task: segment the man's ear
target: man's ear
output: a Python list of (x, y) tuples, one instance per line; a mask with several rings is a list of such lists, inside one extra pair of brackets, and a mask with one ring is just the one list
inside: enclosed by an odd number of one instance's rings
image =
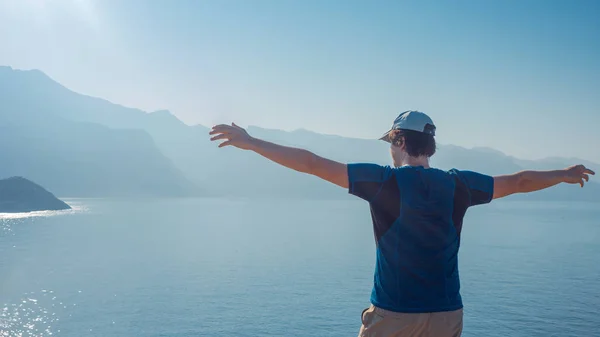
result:
[(392, 145), (396, 146), (400, 146), (403, 143), (398, 136), (399, 135), (399, 131), (397, 130), (393, 130), (389, 132), (389, 137)]
[(398, 147), (403, 150), (404, 150), (405, 146), (404, 139), (404, 137), (398, 137), (396, 141), (392, 143), (394, 146)]

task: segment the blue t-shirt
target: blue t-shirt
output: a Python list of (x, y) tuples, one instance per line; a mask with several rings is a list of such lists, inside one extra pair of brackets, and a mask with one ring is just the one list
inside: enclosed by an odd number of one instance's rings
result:
[(371, 298), (372, 304), (383, 309), (398, 312), (415, 313), (449, 311), (462, 308), (458, 267), (458, 255), (463, 218), (469, 207), (490, 202), (493, 195), (493, 177), (470, 171), (449, 170), (445, 171), (439, 169), (407, 166), (395, 168), (373, 164), (348, 164), (349, 192), (369, 202), (377, 248), (374, 282)]

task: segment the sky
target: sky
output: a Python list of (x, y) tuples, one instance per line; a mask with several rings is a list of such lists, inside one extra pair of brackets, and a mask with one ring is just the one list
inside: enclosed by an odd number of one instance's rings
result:
[(534, 159), (550, 156), (576, 157), (600, 162), (600, 19), (600, 0), (417, 1), (227, 0), (0, 0), (0, 64), (19, 69), (39, 69), (74, 91), (149, 111), (167, 109), (188, 124), (210, 125), (227, 122), (287, 130), (302, 129), (351, 137), (375, 138), (388, 129), (399, 112), (412, 109), (427, 112), (436, 123), (438, 142), (468, 147), (487, 146), (521, 158)]

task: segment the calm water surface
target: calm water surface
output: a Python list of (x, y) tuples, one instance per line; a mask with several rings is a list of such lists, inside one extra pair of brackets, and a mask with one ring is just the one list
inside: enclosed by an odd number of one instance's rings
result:
[[(76, 210), (60, 213), (47, 212), (30, 215), (0, 215), (0, 336), (132, 336), (356, 336), (360, 323), (360, 312), (368, 305), (375, 255), (368, 205), (360, 201), (331, 201), (198, 199), (150, 201), (68, 200)], [(600, 204), (500, 202), (470, 210), (465, 221), (460, 258), (463, 297), (465, 304), (465, 336), (600, 336)]]

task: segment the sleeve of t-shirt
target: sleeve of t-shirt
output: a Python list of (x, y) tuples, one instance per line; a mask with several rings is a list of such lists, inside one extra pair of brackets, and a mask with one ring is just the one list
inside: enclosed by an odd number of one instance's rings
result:
[(387, 181), (391, 176), (391, 168), (388, 166), (382, 166), (375, 164), (361, 163), (347, 164), (349, 184), (349, 193), (367, 201), (371, 202), (380, 191), (385, 181)]
[(469, 191), (470, 197), (470, 205), (472, 206), (484, 204), (491, 202), (493, 197), (494, 187), (494, 180), (491, 176), (471, 171), (459, 171), (460, 176), (465, 183)]

